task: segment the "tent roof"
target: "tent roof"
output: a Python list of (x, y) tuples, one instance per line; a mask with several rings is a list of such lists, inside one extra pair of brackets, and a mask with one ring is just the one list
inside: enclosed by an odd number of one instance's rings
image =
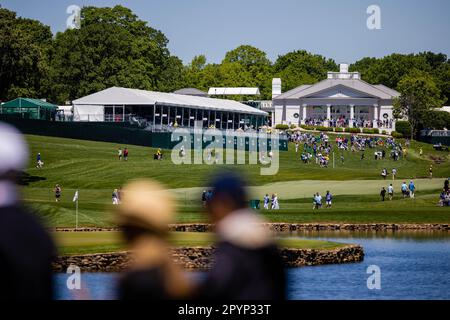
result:
[(177, 90), (172, 93), (179, 94), (187, 95), (202, 96), (207, 96), (207, 93), (198, 89), (194, 88), (184, 88)]
[(39, 107), (44, 108), (49, 108), (54, 109), (58, 108), (58, 106), (41, 100), (39, 99), (27, 98), (17, 98), (7, 102), (2, 105), (4, 107), (11, 107), (32, 108)]
[(260, 93), (259, 88), (255, 87), (211, 87), (208, 92), (208, 95), (260, 95)]
[(266, 116), (266, 112), (249, 106), (233, 100), (194, 96), (171, 93), (158, 92), (118, 87), (112, 87), (72, 101), (74, 106), (81, 105), (152, 105), (156, 104), (160, 105), (181, 106), (202, 109), (245, 113)]
[(392, 99), (400, 95), (398, 92), (383, 85), (372, 85), (362, 80), (358, 79), (326, 79), (322, 81), (313, 85), (303, 85), (286, 92), (274, 98), (274, 100), (287, 99), (294, 99), (305, 98), (313, 95), (327, 89), (341, 85), (357, 91), (365, 93), (371, 96), (376, 97), (380, 99)]

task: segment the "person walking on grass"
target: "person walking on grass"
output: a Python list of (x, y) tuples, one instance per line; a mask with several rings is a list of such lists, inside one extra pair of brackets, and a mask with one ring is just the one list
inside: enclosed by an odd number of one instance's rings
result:
[(408, 196), (408, 186), (407, 186), (405, 181), (404, 181), (401, 186), (401, 191), (404, 199), (405, 198)]
[(432, 179), (433, 173), (433, 165), (430, 165), (429, 170), (429, 178)]
[(43, 167), (44, 163), (41, 158), (41, 154), (39, 153), (38, 152), (36, 160), (37, 166), (35, 167), (39, 169)]
[(123, 157), (126, 162), (128, 160), (128, 156), (129, 152), (127, 148), (125, 147), (123, 151)]
[(380, 194), (381, 200), (381, 201), (385, 201), (386, 190), (385, 187), (382, 187)]
[(422, 147), (420, 147), (419, 152), (419, 156), (422, 157), (423, 153), (423, 151)]
[(115, 205), (119, 205), (119, 196), (117, 188), (116, 190), (115, 188), (112, 194), (112, 204)]
[(54, 190), (55, 197), (55, 201), (58, 202), (60, 201), (60, 197), (61, 197), (62, 190), (59, 184), (56, 184)]
[(392, 170), (392, 177), (393, 181), (394, 181), (397, 174), (397, 170), (398, 169), (394, 168)]
[(118, 159), (121, 160), (122, 160), (122, 157), (123, 153), (121, 148), (119, 148), (118, 151)]
[(326, 202), (326, 208), (331, 208), (332, 206), (332, 198), (333, 198), (331, 193), (329, 192), (331, 191), (327, 191), (325, 198)]
[(268, 210), (269, 208), (270, 199), (268, 194), (267, 193), (264, 197), (263, 201), (264, 203), (264, 209)]
[(394, 189), (391, 183), (388, 187), (388, 194), (389, 200), (392, 200), (393, 198), (394, 193)]
[(414, 180), (410, 180), (409, 186), (410, 196), (412, 198), (414, 198), (415, 194), (415, 185), (413, 181)]
[(382, 176), (384, 180), (386, 180), (387, 174), (387, 169), (385, 168), (383, 168), (381, 173), (381, 177)]

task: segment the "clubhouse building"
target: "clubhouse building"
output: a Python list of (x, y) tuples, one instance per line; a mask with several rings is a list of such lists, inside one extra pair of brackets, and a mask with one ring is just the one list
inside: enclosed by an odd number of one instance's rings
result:
[(340, 64), (340, 72), (328, 72), (327, 79), (312, 85), (303, 85), (281, 94), (281, 79), (273, 79), (272, 100), (273, 107), (272, 120), (273, 125), (280, 124), (311, 125), (333, 127), (354, 127), (379, 128), (388, 132), (395, 130), (395, 121), (393, 117), (393, 99), (401, 95), (396, 91), (383, 85), (372, 85), (362, 80), (359, 72), (348, 72), (348, 64)]

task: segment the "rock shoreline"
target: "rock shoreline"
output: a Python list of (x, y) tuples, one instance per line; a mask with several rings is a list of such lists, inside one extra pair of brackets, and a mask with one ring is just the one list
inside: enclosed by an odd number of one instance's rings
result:
[[(364, 257), (364, 253), (363, 248), (359, 245), (347, 245), (339, 248), (328, 250), (306, 249), (280, 248), (280, 253), (286, 267), (293, 267), (308, 266), (328, 264), (336, 264), (358, 262), (363, 261)], [(75, 265), (81, 268), (81, 272), (120, 272), (126, 269), (130, 264), (130, 256), (128, 252), (117, 252), (115, 253), (87, 254), (81, 255), (58, 256), (55, 260), (52, 267), (54, 272), (65, 272), (70, 265)], [(214, 247), (183, 247), (172, 249), (172, 255), (176, 263), (186, 269), (191, 270), (205, 270), (210, 268), (213, 262)]]
[[(450, 224), (441, 224), (437, 223), (433, 224), (429, 223), (425, 224), (394, 224), (382, 223), (360, 224), (350, 224), (304, 223), (265, 223), (269, 230), (277, 232), (296, 231), (309, 231), (332, 230), (359, 231), (379, 231), (414, 230), (450, 231)], [(213, 225), (206, 223), (189, 223), (185, 224), (175, 224), (169, 225), (169, 231), (186, 232), (209, 232), (213, 231)], [(120, 231), (120, 228), (114, 227), (107, 228), (95, 227), (83, 227), (77, 229), (73, 228), (57, 227), (48, 229), (49, 231), (56, 232), (89, 232), (112, 231)]]

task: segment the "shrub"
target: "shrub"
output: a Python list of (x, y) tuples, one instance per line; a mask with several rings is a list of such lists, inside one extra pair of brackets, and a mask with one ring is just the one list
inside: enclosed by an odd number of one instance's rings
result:
[(379, 133), (379, 129), (377, 128), (363, 128), (362, 132), (366, 134), (377, 134)]
[(315, 128), (314, 126), (306, 125), (302, 124), (304, 125), (299, 126), (302, 128), (306, 130), (314, 130)]
[(395, 124), (396, 132), (402, 134), (402, 135), (407, 137), (411, 136), (411, 126), (409, 122), (407, 121), (397, 121)]
[(342, 132), (345, 130), (341, 127), (336, 127), (334, 131), (337, 132)]
[(333, 128), (332, 127), (318, 126), (315, 128), (319, 131), (333, 131)]
[(382, 134), (385, 135), (387, 134), (386, 130), (382, 130)]
[(360, 128), (353, 128), (347, 127), (346, 129), (345, 127), (345, 132), (352, 133), (359, 133), (361, 132)]
[(398, 132), (394, 131), (391, 133), (392, 137), (397, 138), (403, 138), (403, 134), (402, 134)]
[(290, 125), (290, 129), (294, 129), (298, 127), (296, 126), (298, 125), (292, 124)]
[(276, 129), (281, 130), (285, 130), (289, 129), (289, 126), (286, 124), (277, 124), (275, 128)]

